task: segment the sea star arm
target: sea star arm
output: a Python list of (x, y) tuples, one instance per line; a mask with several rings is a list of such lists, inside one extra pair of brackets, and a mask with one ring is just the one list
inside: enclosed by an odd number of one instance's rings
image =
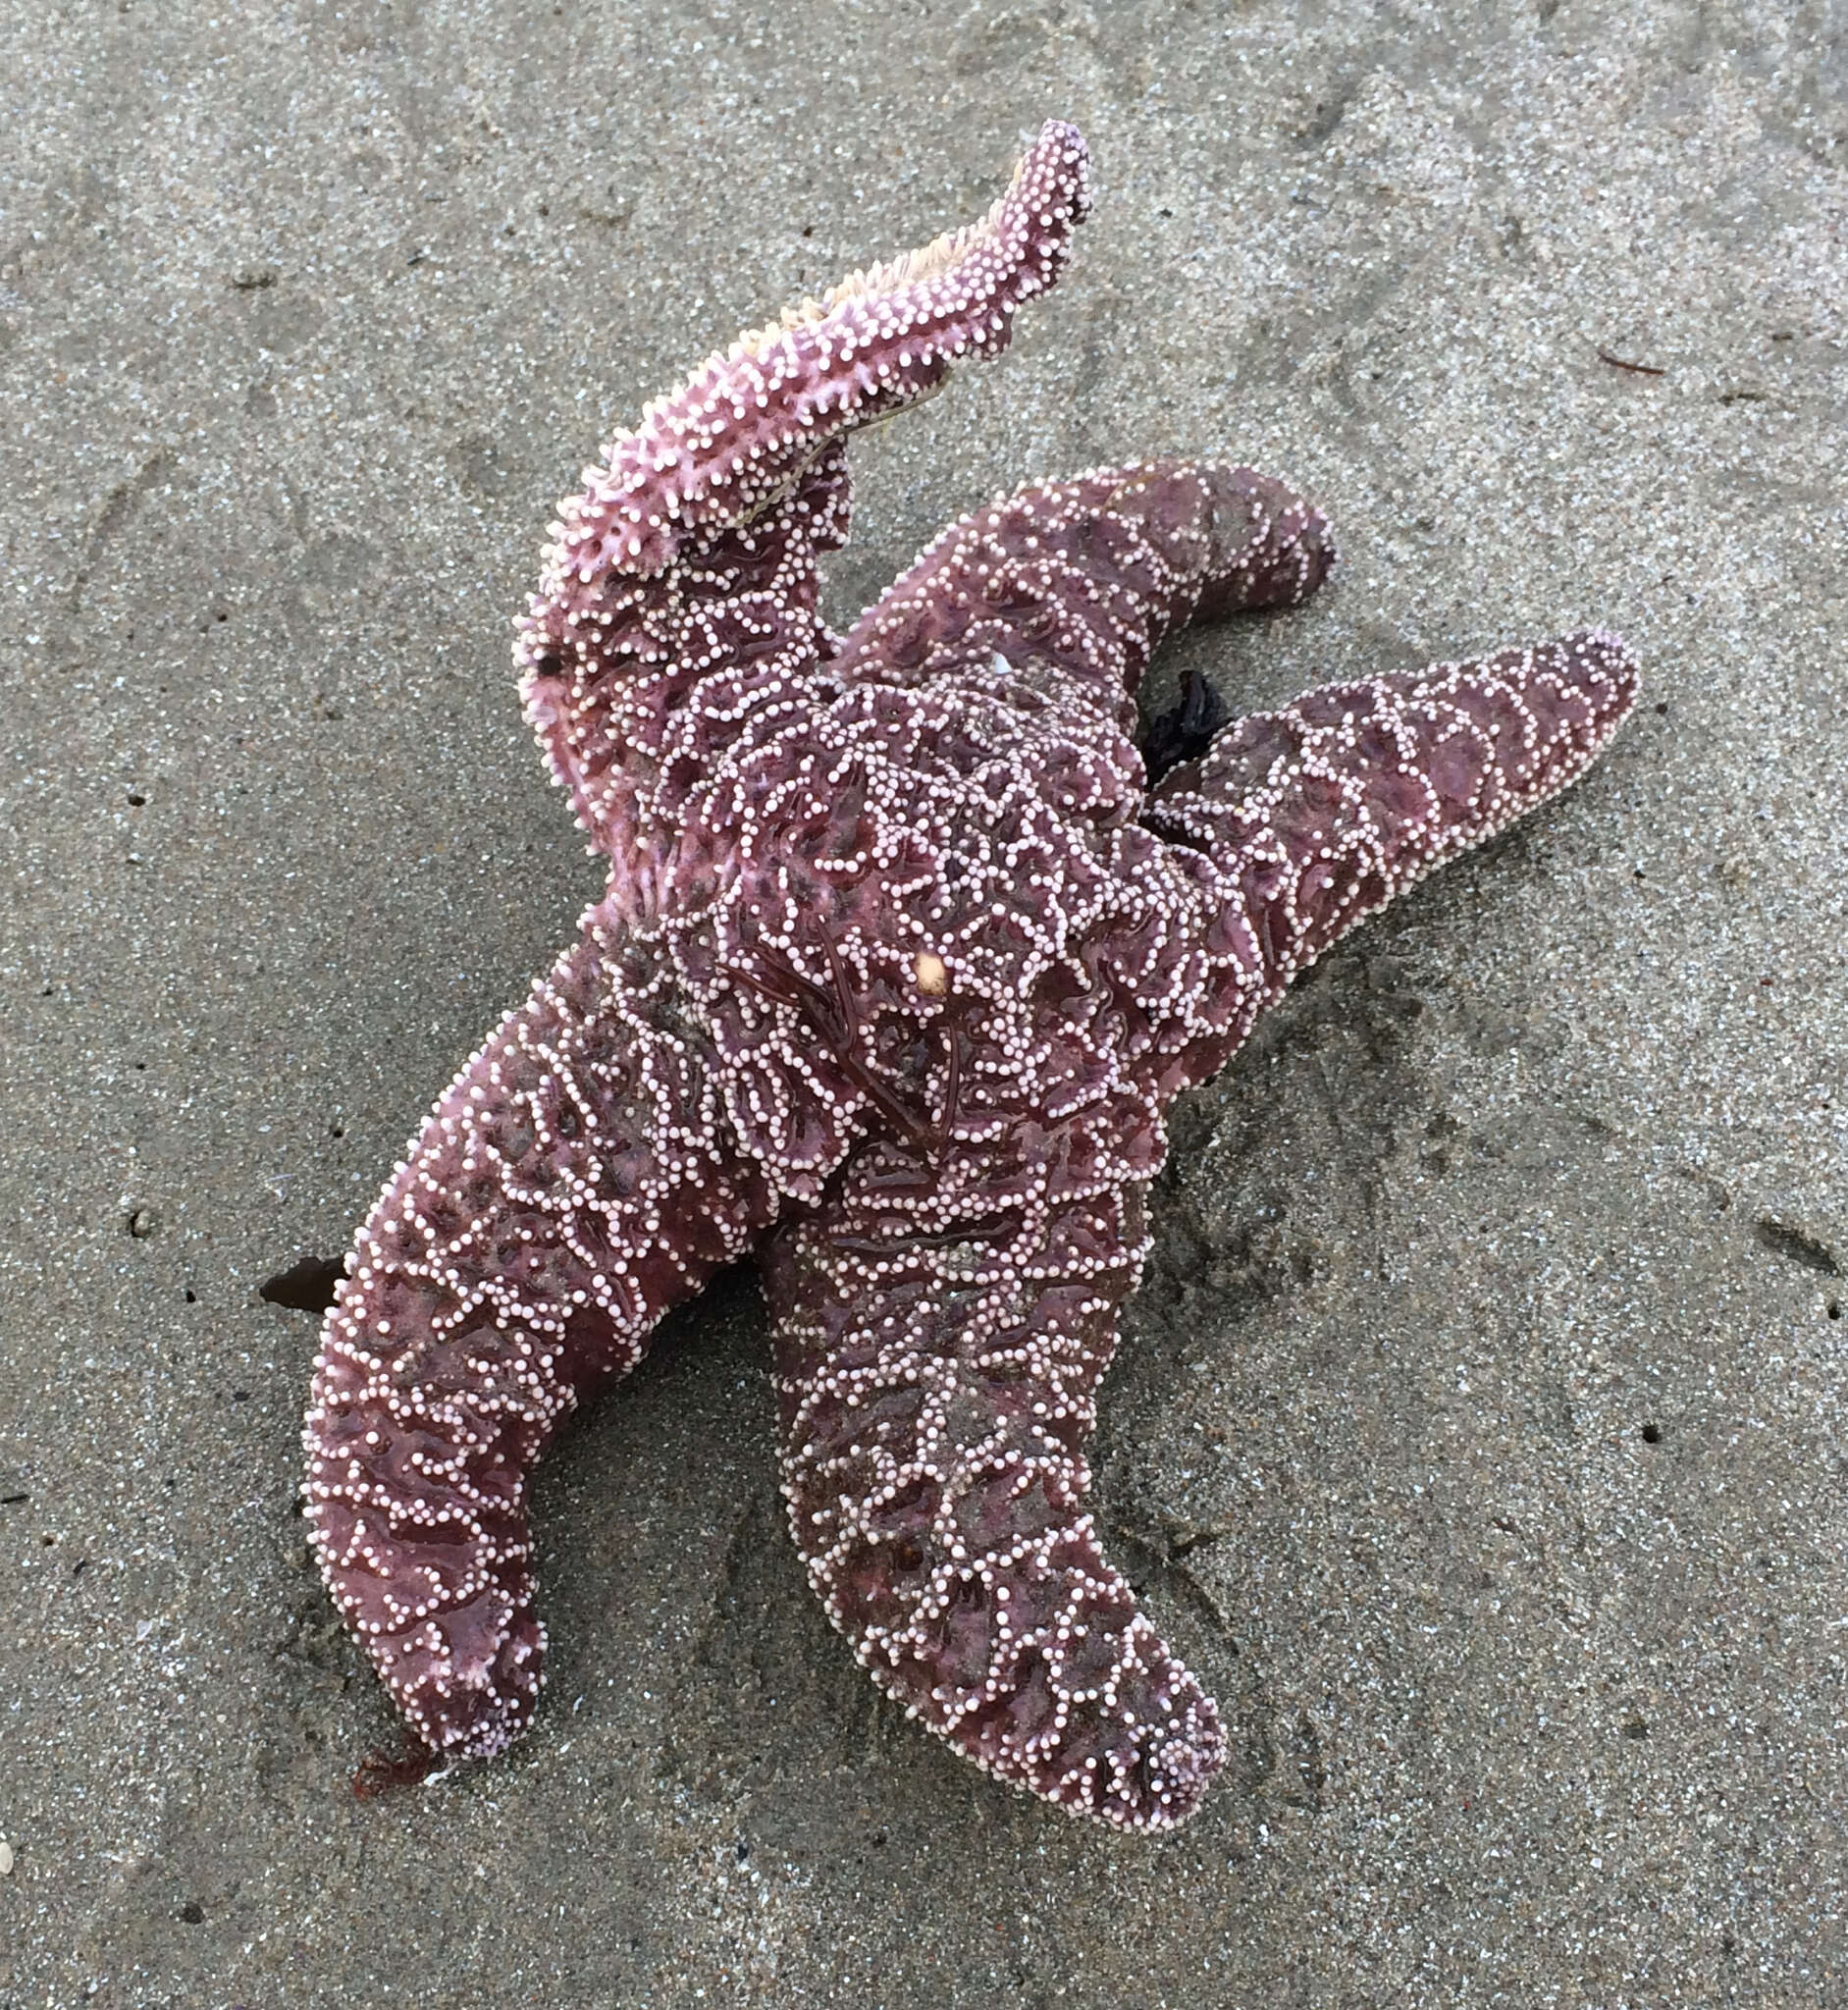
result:
[(1248, 715), (1219, 734), (1201, 759), (1175, 768), (1151, 795), (1141, 820), (1164, 838), (1210, 862), (1215, 875), (1203, 944), (1216, 972), (1206, 990), (1208, 1010), (1188, 1068), (1164, 1080), (1165, 1093), (1211, 1074), (1242, 1039), (1259, 1012), (1335, 941), (1439, 865), (1488, 840), (1579, 777), (1604, 750), (1634, 706), (1638, 682), (1635, 661), (1617, 636), (1601, 629), (1410, 673), (1323, 686), (1273, 712)]
[(1126, 732), (1135, 725), (1134, 696), (1155, 647), (1189, 621), (1217, 619), (1238, 610), (1297, 604), (1323, 583), (1337, 555), (1324, 516), (1282, 482), (1248, 467), (1167, 461), (1098, 468), (1064, 482), (1030, 486), (948, 526), (850, 630), (832, 669), (843, 678), (917, 683), (987, 653), (1038, 677), (1061, 675)]
[[(845, 541), (850, 488), (843, 443), (835, 440), (797, 471), (789, 494), (770, 499), (747, 524), (705, 526), (682, 541), (673, 562), (643, 573), (618, 564), (583, 578), (554, 552), (514, 646), (523, 703), (554, 779), (567, 789), (578, 820), (600, 849), (622, 863), (658, 850), (679, 795), (672, 783), (700, 770), (700, 728), (707, 718), (731, 718), (809, 674), (831, 643), (818, 610), (818, 558)], [(700, 687), (700, 706), (687, 704), (695, 684)]]
[(501, 1749), (524, 1727), (540, 1686), (544, 1631), (534, 1614), (526, 1504), (531, 1471), (564, 1417), (595, 1389), (634, 1365), (660, 1314), (753, 1243), (773, 1214), (773, 1201), (751, 1163), (731, 1154), (705, 1045), (664, 997), (654, 953), (592, 917), (585, 935), (455, 1077), (361, 1230), (349, 1271), (327, 1317), (304, 1432), (307, 1508), (316, 1556), (344, 1620), (365, 1648), (411, 1727), (433, 1751), (480, 1757)]
[(1215, 1707), (1138, 1611), (1133, 1589), (1103, 1556), (1086, 1501), (1095, 1389), (1114, 1349), (1117, 1308), (1135, 1284), (1144, 1245), (1143, 1183), (1097, 1176), (1095, 1143), (1073, 1133), (1036, 1137), (1031, 1178), (1004, 1196), (943, 1199), (921, 1167), (908, 1187), (896, 1146), (877, 1147), (853, 1164), (825, 1209), (773, 1237), (766, 1260), (781, 1407), (783, 1480), (793, 1537), (829, 1616), (884, 1690), (975, 1763), (1069, 1811), (1127, 1828), (1167, 1827), (1190, 1813), (1225, 1755)]
[(982, 221), (848, 280), (710, 358), (682, 387), (651, 402), (636, 428), (615, 438), (580, 496), (565, 502), (514, 649), (527, 708), (549, 761), (595, 841), (618, 856), (631, 832), (637, 779), (654, 786), (661, 761), (680, 751), (696, 766), (700, 748), (663, 743), (692, 684), (732, 676), (742, 688), (702, 692), (706, 712), (734, 718), (741, 704), (810, 667), (828, 642), (817, 611), (816, 555), (841, 543), (848, 519), (843, 436), (929, 396), (960, 358), (997, 354), (1008, 344), (1017, 307), (1054, 283), (1088, 204), (1086, 148), (1074, 127), (1050, 121), (1022, 159), (1009, 187)]

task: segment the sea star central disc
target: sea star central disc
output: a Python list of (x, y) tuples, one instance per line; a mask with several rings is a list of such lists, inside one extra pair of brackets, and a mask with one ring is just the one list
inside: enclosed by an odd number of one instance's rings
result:
[(1213, 733), (1213, 708), (1192, 693), (1154, 778), (1134, 739), (1135, 690), (1155, 646), (1187, 623), (1303, 600), (1335, 556), (1323, 517), (1277, 480), (1242, 467), (1162, 461), (1101, 469), (1021, 492), (952, 525), (843, 637), (818, 612), (818, 560), (847, 535), (846, 435), (934, 390), (958, 359), (999, 352), (1021, 302), (1054, 283), (1089, 200), (1083, 141), (1046, 125), (989, 216), (747, 335), (647, 409), (562, 511), (515, 649), (529, 717), (610, 878), (576, 941), (455, 1077), (366, 1220), (325, 1330), (305, 1430), (314, 1548), (337, 1603), (414, 1731), (435, 1753), (489, 1756), (525, 1728), (539, 1692), (545, 1634), (534, 1613), (526, 1505), (532, 1470), (566, 1414), (638, 1361), (659, 1319), (730, 1260), (756, 1254), (772, 1314), (784, 1486), (793, 1537), (829, 1616), (882, 1688), (968, 1758), (1063, 1808), (1126, 1827), (1164, 1827), (1191, 1812), (1225, 1752), (1216, 1709), (1140, 1613), (1085, 1511), (1095, 1394), (1146, 1247), (1144, 1195), (1164, 1157), (1166, 1105), (1222, 1066), (1294, 976), (1364, 916), (1580, 775), (1628, 713), (1636, 679), (1623, 646), (1604, 631), (1408, 673), (1338, 682)]

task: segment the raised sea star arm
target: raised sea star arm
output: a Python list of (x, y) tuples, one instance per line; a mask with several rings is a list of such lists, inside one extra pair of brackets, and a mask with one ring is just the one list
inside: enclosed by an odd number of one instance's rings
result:
[(842, 677), (916, 684), (988, 655), (1038, 676), (1061, 675), (1127, 731), (1135, 725), (1134, 696), (1155, 647), (1192, 619), (1214, 619), (1238, 610), (1297, 604), (1324, 581), (1337, 555), (1325, 518), (1284, 483), (1248, 467), (1167, 461), (1099, 468), (1063, 482), (1031, 485), (948, 526), (851, 629), (831, 669)]
[(514, 651), (528, 710), (554, 774), (571, 792), (580, 820), (604, 849), (619, 855), (655, 804), (635, 800), (656, 790), (663, 762), (698, 766), (701, 733), (684, 701), (702, 683), (700, 711), (734, 718), (755, 695), (773, 693), (812, 665), (826, 637), (816, 608), (816, 556), (845, 537), (848, 489), (841, 442), (847, 433), (916, 402), (938, 388), (959, 359), (996, 354), (1008, 344), (1017, 307), (1054, 283), (1088, 205), (1088, 155), (1076, 128), (1049, 121), (985, 219), (850, 279), (708, 359), (682, 387), (650, 402), (636, 428), (615, 438), (579, 497), (565, 501)]
[(818, 608), (818, 558), (846, 539), (849, 488), (843, 442), (834, 441), (799, 471), (789, 494), (772, 499), (747, 525), (706, 527), (683, 541), (674, 563), (643, 574), (615, 564), (588, 581), (560, 567), (557, 547), (548, 559), (544, 586), (520, 623), (515, 653), (525, 710), (555, 780), (567, 789), (579, 821), (599, 849), (623, 862), (658, 849), (671, 835), (676, 782), (700, 771), (700, 725), (708, 716), (733, 716), (810, 674), (829, 642)]
[(753, 1163), (730, 1157), (708, 1052), (661, 985), (655, 954), (593, 918), (585, 935), (455, 1077), (368, 1218), (324, 1331), (304, 1431), (307, 1509), (316, 1556), (340, 1609), (414, 1731), (435, 1751), (480, 1757), (501, 1749), (523, 1728), (538, 1692), (545, 1634), (533, 1612), (526, 1502), (531, 1471), (562, 1420), (591, 1391), (633, 1366), (660, 1315), (756, 1242), (775, 1205)]
[(1205, 932), (1217, 971), (1209, 1014), (1186, 1075), (1164, 1083), (1167, 1090), (1209, 1076), (1244, 1037), (1259, 1011), (1342, 935), (1447, 860), (1483, 843), (1579, 777), (1602, 752), (1635, 705), (1636, 663), (1618, 637), (1603, 629), (1413, 672), (1320, 687), (1275, 712), (1248, 715), (1219, 734), (1201, 759), (1175, 768), (1151, 795), (1141, 820), (1163, 837), (1210, 859), (1219, 878), (1218, 912)]
[(1129, 1828), (1164, 1827), (1188, 1816), (1224, 1757), (1216, 1709), (1137, 1609), (1133, 1589), (1103, 1556), (1085, 1500), (1091, 1479), (1082, 1452), (1095, 1420), (1095, 1390), (1114, 1349), (1117, 1307), (1135, 1285), (1144, 1244), (1142, 1182), (1109, 1179), (1111, 1152), (1094, 1137), (1047, 1135), (1035, 1140), (1031, 1178), (1007, 1194), (944, 1196), (893, 1146), (863, 1154), (820, 1213), (772, 1237), (766, 1260), (781, 1404), (783, 1481), (793, 1537), (830, 1618), (883, 1690), (977, 1765), (1071, 1811)]

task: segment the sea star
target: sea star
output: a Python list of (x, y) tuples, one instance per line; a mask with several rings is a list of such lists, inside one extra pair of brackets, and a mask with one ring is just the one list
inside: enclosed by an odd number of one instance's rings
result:
[(771, 1314), (790, 1530), (829, 1617), (887, 1693), (976, 1763), (1064, 1808), (1125, 1827), (1165, 1827), (1191, 1812), (1225, 1753), (1215, 1707), (1138, 1611), (1085, 1508), (1095, 1392), (1145, 1250), (1144, 1195), (1165, 1155), (1164, 1108), (1223, 1065), (1293, 978), (1366, 914), (1580, 775), (1631, 708), (1636, 676), (1623, 645), (1603, 630), (1464, 662), (1331, 685), (1219, 731), (1198, 691), (1166, 729), (1158, 783), (1135, 744), (1135, 692), (1155, 644), (1189, 621), (1303, 600), (1335, 558), (1321, 513), (1253, 469), (1170, 461), (1114, 467), (1025, 490), (949, 527), (844, 637), (820, 618), (817, 561), (847, 535), (846, 433), (934, 391), (956, 359), (1000, 351), (1020, 302), (1052, 285), (1088, 204), (1084, 143), (1062, 123), (1044, 127), (987, 219), (786, 312), (649, 406), (562, 510), (515, 648), (529, 718), (610, 875), (578, 939), (456, 1075), (362, 1228), (324, 1333), (304, 1433), (314, 1547), (339, 1607), (423, 1744), (441, 1755), (489, 1756), (525, 1728), (540, 1688), (544, 1632), (534, 1613), (526, 1504), (532, 1468), (570, 1410), (638, 1361), (660, 1317), (735, 1258), (758, 1256)]

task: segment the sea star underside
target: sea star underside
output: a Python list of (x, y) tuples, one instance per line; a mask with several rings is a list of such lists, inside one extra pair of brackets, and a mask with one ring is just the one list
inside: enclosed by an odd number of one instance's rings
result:
[(456, 1075), (362, 1227), (323, 1336), (305, 1428), (313, 1546), (343, 1616), (432, 1753), (489, 1756), (525, 1728), (542, 1682), (526, 1508), (532, 1468), (570, 1410), (637, 1363), (660, 1317), (738, 1257), (758, 1257), (770, 1309), (789, 1526), (825, 1612), (884, 1690), (977, 1765), (1069, 1810), (1125, 1827), (1161, 1828), (1190, 1814), (1225, 1753), (1216, 1708), (1144, 1618), (1086, 1512), (1095, 1393), (1146, 1248), (1145, 1193), (1165, 1155), (1165, 1106), (1218, 1070), (1294, 977), (1365, 915), (1579, 776), (1632, 707), (1634, 665), (1608, 632), (1327, 686), (1174, 750), (1190, 757), (1154, 779), (1135, 742), (1136, 687), (1155, 646), (1188, 622), (1303, 600), (1334, 562), (1324, 518), (1279, 481), (1242, 467), (1156, 461), (1025, 489), (952, 525), (843, 637), (818, 612), (818, 560), (847, 535), (846, 433), (931, 393), (958, 359), (999, 352), (1019, 303), (1053, 284), (1088, 201), (1084, 144), (1071, 126), (1048, 124), (986, 219), (787, 312), (650, 405), (562, 510), (515, 648), (529, 718), (610, 875), (576, 941)]

